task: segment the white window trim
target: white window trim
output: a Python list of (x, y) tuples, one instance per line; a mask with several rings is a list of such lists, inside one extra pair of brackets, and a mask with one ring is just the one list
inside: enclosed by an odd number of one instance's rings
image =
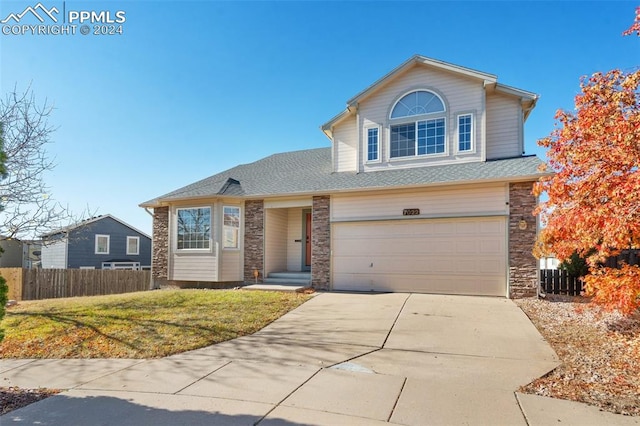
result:
[(101, 269), (108, 270), (140, 270), (140, 262), (102, 262)]
[[(129, 255), (139, 255), (140, 253), (140, 237), (136, 236), (127, 236), (126, 241), (126, 254)], [(129, 249), (129, 241), (132, 240), (136, 240), (136, 251), (134, 252), (130, 252)]]
[[(378, 125), (367, 125), (363, 127), (364, 141), (364, 148), (363, 152), (365, 153), (365, 163), (372, 164), (377, 163), (381, 163), (382, 159), (381, 151), (382, 145), (382, 126)], [(378, 146), (377, 159), (373, 160), (368, 159), (369, 155), (368, 132), (371, 129), (378, 129), (378, 140), (377, 142)]]
[[(455, 150), (456, 154), (464, 154), (475, 153), (476, 149), (475, 136), (475, 114), (471, 112), (467, 112), (465, 113), (461, 113), (456, 115), (456, 120), (455, 139), (456, 141), (455, 146)], [(460, 150), (460, 121), (459, 123), (460, 118), (465, 116), (471, 116), (471, 142), (469, 150)]]
[[(405, 120), (420, 116), (428, 115), (429, 116), (435, 116), (439, 114), (446, 115), (447, 111), (447, 105), (443, 97), (439, 94), (433, 90), (426, 88), (414, 88), (401, 94), (394, 102), (388, 114), (388, 118), (390, 121), (401, 120)], [(420, 91), (429, 92), (437, 97), (441, 102), (443, 106), (444, 110), (440, 112), (431, 113), (427, 114), (416, 115), (401, 117), (392, 118), (393, 111), (398, 103), (406, 96), (411, 93)]]
[[(110, 235), (100, 234), (96, 234), (95, 237), (95, 243), (94, 252), (95, 254), (106, 255), (110, 254)], [(100, 237), (105, 237), (107, 240), (107, 251), (105, 252), (99, 252), (98, 249), (98, 241)]]
[[(202, 205), (198, 206), (184, 206), (175, 208), (174, 217), (172, 221), (174, 228), (171, 234), (173, 241), (172, 245), (175, 252), (182, 253), (196, 252), (201, 253), (209, 253), (213, 252), (213, 245), (214, 247), (213, 236), (214, 208), (210, 205)], [(204, 209), (210, 209), (210, 220), (209, 227), (210, 231), (209, 240), (209, 248), (178, 248), (178, 212), (181, 210)]]
[[(427, 158), (445, 157), (449, 156), (449, 132), (446, 112), (444, 113), (440, 113), (421, 115), (406, 117), (390, 120), (388, 131), (388, 137), (385, 145), (387, 153), (388, 162), (397, 162), (408, 161)], [(417, 154), (418, 149), (417, 138), (417, 123), (421, 121), (434, 120), (441, 118), (444, 119), (444, 151), (440, 153), (426, 154)], [(395, 157), (391, 157), (391, 128), (392, 126), (414, 123), (416, 127), (416, 135), (415, 154), (411, 156)]]
[[(222, 210), (222, 216), (221, 220), (222, 226), (222, 249), (228, 251), (239, 251), (241, 248), (241, 240), (240, 242), (241, 237), (242, 219), (242, 210), (240, 206), (228, 205), (223, 205)], [(237, 229), (236, 246), (230, 247), (225, 246), (226, 241), (225, 234), (225, 228), (230, 226), (224, 224), (224, 212), (225, 208), (232, 208), (238, 210), (238, 217), (239, 221)]]

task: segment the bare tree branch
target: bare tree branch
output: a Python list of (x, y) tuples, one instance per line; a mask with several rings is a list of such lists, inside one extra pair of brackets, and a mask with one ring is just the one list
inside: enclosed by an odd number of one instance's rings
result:
[(0, 177), (0, 235), (4, 237), (36, 237), (60, 226), (64, 223), (70, 223), (78, 220), (65, 208), (51, 197), (51, 191), (44, 179), (44, 173), (54, 169), (55, 164), (46, 151), (46, 145), (52, 142), (50, 138), (56, 129), (48, 122), (55, 108), (46, 100), (39, 105), (30, 87), (20, 93), (15, 86), (13, 91), (7, 94), (4, 99), (0, 99), (0, 126), (2, 130), (3, 151), (6, 156), (5, 164), (6, 174)]

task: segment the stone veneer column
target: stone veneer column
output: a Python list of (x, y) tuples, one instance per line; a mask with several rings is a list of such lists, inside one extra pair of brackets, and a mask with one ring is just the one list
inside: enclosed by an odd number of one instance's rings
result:
[(169, 232), (169, 207), (159, 207), (154, 209), (152, 236), (152, 284), (153, 288), (158, 288), (167, 283), (168, 276)]
[[(539, 276), (537, 259), (532, 254), (537, 232), (537, 219), (532, 213), (536, 205), (536, 197), (532, 194), (533, 182), (509, 183), (509, 209), (510, 213), (509, 220), (509, 270), (510, 290), (508, 295), (512, 298), (531, 297), (537, 295)], [(525, 223), (527, 228), (521, 230)]]
[(330, 290), (330, 196), (314, 196), (312, 206), (312, 244), (311, 263), (312, 287), (316, 289), (326, 290)]
[(254, 268), (259, 271), (258, 282), (263, 282), (264, 266), (264, 205), (263, 200), (249, 200), (245, 202), (245, 210), (244, 261), (244, 278), (245, 282), (255, 283), (254, 272)]

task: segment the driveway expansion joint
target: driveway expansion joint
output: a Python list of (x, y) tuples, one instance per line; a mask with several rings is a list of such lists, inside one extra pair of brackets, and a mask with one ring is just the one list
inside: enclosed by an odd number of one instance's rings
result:
[(406, 376), (398, 393), (396, 400), (390, 413), (387, 419), (387, 422), (390, 422), (393, 415), (395, 411), (403, 391), (408, 379)]
[(522, 404), (519, 398), (518, 397), (518, 392), (516, 391), (515, 390), (514, 395), (515, 399), (520, 410), (522, 414), (524, 420), (527, 426), (530, 426), (530, 423), (524, 410), (522, 406)]
[(338, 365), (349, 362), (370, 354), (380, 351), (383, 348), (376, 348), (372, 350), (367, 352), (365, 352), (360, 354), (335, 363), (321, 368), (332, 368)]
[(294, 389), (278, 402), (266, 413), (258, 421), (254, 423), (254, 426), (257, 425), (263, 420), (272, 412), (278, 407), (287, 399), (316, 376), (319, 372), (323, 370), (323, 368), (320, 368), (312, 375), (306, 380)]
[(413, 293), (409, 293), (403, 302), (403, 303), (398, 312), (382, 344), (381, 348), (384, 348), (399, 319), (408, 301), (411, 297)]
[(192, 382), (180, 389), (175, 392), (171, 393), (175, 395), (178, 394), (194, 384), (199, 382), (210, 376), (212, 374), (218, 371), (232, 363), (231, 359), (229, 361), (222, 365), (217, 368), (216, 368), (207, 374)]
[(118, 369), (114, 371), (108, 372), (100, 376), (92, 378), (92, 379), (85, 382), (80, 383), (68, 389), (77, 389), (90, 383), (98, 380), (108, 376), (128, 369), (137, 365), (139, 365), (148, 360), (144, 359), (141, 359), (140, 361), (122, 368)]

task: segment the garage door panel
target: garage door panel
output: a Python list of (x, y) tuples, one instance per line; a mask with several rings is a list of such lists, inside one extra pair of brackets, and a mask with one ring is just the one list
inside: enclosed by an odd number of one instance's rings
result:
[(423, 274), (430, 273), (434, 271), (447, 272), (455, 272), (456, 265), (443, 256), (433, 257), (426, 259), (420, 256), (414, 256), (402, 258), (375, 257), (369, 256), (362, 256), (358, 257), (345, 257), (334, 260), (334, 269), (338, 271), (348, 271), (352, 274), (357, 273), (373, 275), (386, 274), (402, 274), (409, 270), (419, 274)]
[(473, 295), (478, 295), (478, 288), (492, 289), (497, 292), (503, 292), (498, 295), (504, 295), (504, 289), (497, 285), (495, 280), (479, 278), (475, 276), (463, 275), (456, 276), (456, 284), (455, 291), (452, 292), (450, 276), (443, 277), (433, 276), (428, 279), (421, 275), (409, 274), (399, 275), (394, 277), (360, 274), (353, 276), (349, 274), (338, 274), (334, 277), (348, 284), (341, 287), (340, 290), (351, 291), (404, 292), (424, 293), (427, 287), (429, 293)]
[(332, 231), (332, 276), (334, 289), (362, 291), (402, 291), (436, 293), (491, 295), (504, 296), (506, 292), (506, 219), (502, 217), (426, 220), (385, 222), (367, 222), (334, 224)]
[(456, 242), (449, 240), (439, 240), (428, 242), (416, 238), (414, 242), (409, 239), (404, 239), (401, 241), (397, 239), (381, 239), (369, 238), (371, 239), (349, 240), (342, 240), (338, 242), (334, 241), (334, 256), (350, 256), (356, 253), (365, 253), (372, 256), (379, 255), (387, 256), (390, 253), (394, 253), (394, 258), (417, 253), (425, 255), (434, 255), (439, 253), (456, 254)]

